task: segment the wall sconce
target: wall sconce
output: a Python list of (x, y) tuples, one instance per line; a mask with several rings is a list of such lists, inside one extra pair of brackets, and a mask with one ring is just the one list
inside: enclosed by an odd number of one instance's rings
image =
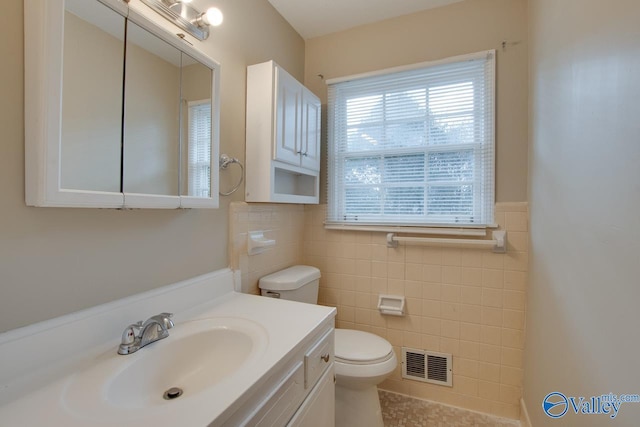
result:
[(182, 29), (201, 41), (209, 38), (209, 26), (219, 26), (223, 21), (223, 14), (218, 8), (212, 7), (208, 9), (204, 12), (200, 12), (188, 4), (192, 0), (142, 0), (142, 2)]

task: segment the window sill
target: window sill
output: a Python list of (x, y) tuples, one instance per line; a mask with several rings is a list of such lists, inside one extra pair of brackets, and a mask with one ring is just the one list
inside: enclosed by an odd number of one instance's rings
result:
[(487, 236), (489, 230), (497, 229), (498, 225), (466, 226), (455, 227), (437, 226), (429, 227), (407, 226), (364, 225), (360, 225), (333, 223), (325, 223), (324, 228), (328, 230), (358, 231), (367, 232), (402, 233), (428, 235), (457, 236), (469, 236), (480, 237)]

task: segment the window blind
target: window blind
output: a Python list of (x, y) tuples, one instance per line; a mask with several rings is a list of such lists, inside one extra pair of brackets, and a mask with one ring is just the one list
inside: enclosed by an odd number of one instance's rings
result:
[(489, 51), (429, 64), (422, 64), (398, 71), (380, 73), (375, 75), (329, 82), (328, 93), (329, 142), (328, 159), (328, 223), (379, 225), (403, 225), (480, 226), (493, 224), (494, 196), (494, 168), (495, 52)]
[(210, 197), (210, 193), (211, 173), (210, 169), (211, 155), (211, 102), (208, 98), (207, 100), (189, 102), (188, 107), (188, 194), (191, 196), (207, 198)]

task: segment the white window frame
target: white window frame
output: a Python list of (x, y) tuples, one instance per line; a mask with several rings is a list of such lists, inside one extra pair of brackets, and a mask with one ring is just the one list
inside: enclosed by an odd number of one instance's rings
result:
[[(337, 132), (346, 132), (346, 125), (341, 128), (333, 122), (336, 114), (344, 114), (345, 105), (336, 105), (331, 96), (329, 102), (329, 143), (328, 216), (325, 224), (327, 228), (339, 229), (396, 230), (400, 227), (421, 232), (430, 232), (435, 227), (455, 228), (459, 230), (495, 227), (494, 220), (495, 190), (495, 51), (491, 50), (467, 55), (458, 56), (436, 61), (432, 61), (341, 78), (328, 80), (327, 85), (337, 85), (341, 83), (415, 70), (426, 69), (437, 66), (475, 60), (486, 60), (485, 84), (490, 84), (490, 95), (484, 110), (488, 110), (490, 123), (484, 127), (489, 130), (488, 135), (481, 143), (470, 144), (467, 148), (475, 151), (474, 158), (476, 162), (474, 182), (483, 182), (482, 186), (474, 191), (474, 206), (478, 206), (484, 218), (481, 222), (460, 220), (452, 221), (443, 221), (428, 215), (425, 194), (424, 221), (398, 221), (391, 216), (381, 215), (382, 219), (366, 222), (360, 221), (355, 217), (347, 217), (345, 203), (347, 185), (344, 179), (344, 171), (345, 159), (350, 158), (380, 157), (384, 163), (384, 156), (392, 156), (400, 154), (424, 154), (427, 163), (430, 152), (454, 151), (459, 152), (466, 150), (464, 145), (432, 145), (375, 151), (358, 152), (354, 154), (338, 149), (335, 136)], [(476, 164), (482, 160), (489, 163), (483, 177), (481, 168)], [(425, 189), (427, 185), (427, 172), (425, 168)], [(479, 156), (479, 150), (483, 151), (483, 156)]]

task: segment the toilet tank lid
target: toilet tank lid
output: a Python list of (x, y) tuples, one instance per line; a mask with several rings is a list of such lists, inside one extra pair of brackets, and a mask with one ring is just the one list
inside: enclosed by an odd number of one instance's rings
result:
[(260, 289), (272, 290), (275, 291), (292, 290), (297, 289), (308, 283), (321, 277), (320, 270), (311, 266), (297, 265), (276, 272), (263, 277), (259, 281), (259, 285)]

